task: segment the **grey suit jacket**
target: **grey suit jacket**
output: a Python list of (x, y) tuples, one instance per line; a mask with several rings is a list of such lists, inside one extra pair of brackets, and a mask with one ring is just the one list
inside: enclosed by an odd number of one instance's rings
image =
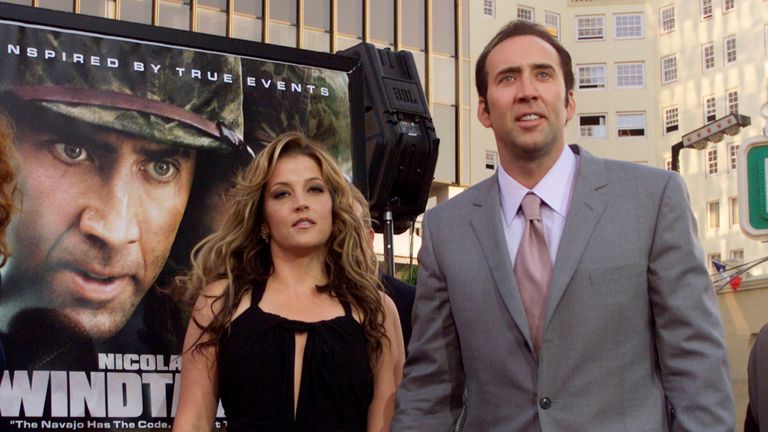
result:
[(463, 391), (467, 391), (466, 431), (523, 431), (656, 432), (670, 429), (670, 406), (675, 408), (675, 431), (733, 431), (734, 411), (726, 353), (717, 303), (702, 253), (684, 184), (676, 173), (623, 162), (599, 159), (574, 145), (580, 160), (576, 182), (553, 272), (541, 351), (537, 362), (532, 353), (529, 329), (503, 235), (497, 177), (493, 177), (429, 211), (424, 219), (412, 336), (404, 379), (398, 391), (393, 431), (448, 431), (461, 411)]
[(768, 431), (768, 325), (765, 325), (758, 334), (750, 353), (747, 372), (748, 372), (749, 408), (754, 420), (760, 428), (756, 430)]

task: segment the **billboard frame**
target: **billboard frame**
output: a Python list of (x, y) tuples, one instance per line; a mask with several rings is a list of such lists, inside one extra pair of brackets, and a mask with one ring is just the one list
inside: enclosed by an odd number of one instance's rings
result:
[(234, 38), (99, 17), (28, 6), (3, 3), (0, 13), (0, 20), (14, 21), (23, 24), (51, 27), (62, 30), (91, 33), (97, 36), (124, 38), (142, 42), (162, 44), (177, 48), (210, 51), (230, 55), (255, 58), (265, 60), (340, 71), (348, 74), (349, 84), (348, 89), (350, 108), (352, 171), (353, 182), (367, 197), (368, 185), (368, 170), (366, 162), (366, 148), (364, 124), (364, 79), (361, 60), (350, 56), (308, 50)]

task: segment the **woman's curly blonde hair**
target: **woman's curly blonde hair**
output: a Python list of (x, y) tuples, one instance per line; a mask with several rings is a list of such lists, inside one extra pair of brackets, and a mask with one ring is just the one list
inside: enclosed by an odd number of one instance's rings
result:
[(13, 142), (13, 129), (10, 122), (6, 116), (0, 112), (0, 266), (4, 265), (10, 255), (10, 251), (7, 239), (7, 229), (16, 208), (15, 196), (17, 191), (17, 186), (15, 178), (15, 171), (16, 153)]
[(207, 326), (193, 319), (203, 332), (194, 349), (199, 350), (211, 346), (216, 347), (228, 328), (238, 304), (254, 284), (266, 282), (273, 270), (269, 244), (259, 233), (264, 221), (264, 189), (278, 161), (287, 156), (304, 155), (316, 161), (332, 199), (332, 231), (325, 247), (324, 264), (329, 283), (316, 288), (321, 292), (326, 293), (349, 305), (360, 314), (373, 364), (382, 350), (382, 340), (386, 337), (384, 325), (384, 310), (376, 260), (362, 223), (355, 213), (349, 184), (331, 157), (317, 145), (298, 133), (292, 132), (279, 136), (245, 169), (238, 175), (228, 200), (230, 208), (221, 228), (203, 240), (192, 252), (192, 269), (186, 276), (176, 278), (177, 287), (181, 288), (189, 302), (197, 297), (205, 286), (217, 280), (225, 279), (229, 282), (224, 292), (213, 301), (219, 311)]

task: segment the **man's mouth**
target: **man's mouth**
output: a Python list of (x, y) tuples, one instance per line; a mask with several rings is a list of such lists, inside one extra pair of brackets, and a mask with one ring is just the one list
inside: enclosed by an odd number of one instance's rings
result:
[(525, 114), (519, 117), (518, 118), (519, 121), (531, 121), (538, 120), (542, 118), (539, 114), (533, 113), (528, 113), (530, 114)]
[(63, 280), (56, 281), (67, 287), (72, 295), (86, 302), (97, 304), (107, 303), (115, 299), (127, 290), (132, 290), (135, 283), (131, 275), (119, 272), (104, 272), (88, 270), (81, 268), (71, 267), (66, 269), (59, 275)]
[(110, 276), (94, 274), (86, 271), (79, 272), (82, 278), (83, 277), (87, 279), (90, 279), (99, 282), (108, 282), (116, 279), (121, 276)]

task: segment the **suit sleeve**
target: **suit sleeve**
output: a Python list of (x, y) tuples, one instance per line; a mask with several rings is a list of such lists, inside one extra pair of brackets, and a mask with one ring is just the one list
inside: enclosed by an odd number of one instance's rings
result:
[(765, 325), (758, 334), (750, 353), (747, 370), (748, 380), (749, 402), (749, 410), (756, 428), (749, 430), (755, 430), (768, 429), (768, 384), (768, 325)]
[(462, 397), (464, 389), (464, 375), (461, 361), (459, 341), (451, 309), (446, 280), (439, 263), (426, 216), (422, 225), (422, 245), (418, 256), (419, 262), (418, 280), (413, 315), (413, 326), (404, 378), (398, 390), (396, 413), (391, 431), (447, 431), (453, 426), (462, 408)]
[(668, 402), (674, 410), (674, 431), (734, 431), (734, 407), (726, 349), (716, 296), (706, 267), (702, 249), (698, 241), (696, 223), (692, 214), (686, 189), (679, 175), (671, 173), (665, 186), (657, 214), (656, 229), (649, 258), (649, 293), (655, 326), (656, 346), (662, 383)]

